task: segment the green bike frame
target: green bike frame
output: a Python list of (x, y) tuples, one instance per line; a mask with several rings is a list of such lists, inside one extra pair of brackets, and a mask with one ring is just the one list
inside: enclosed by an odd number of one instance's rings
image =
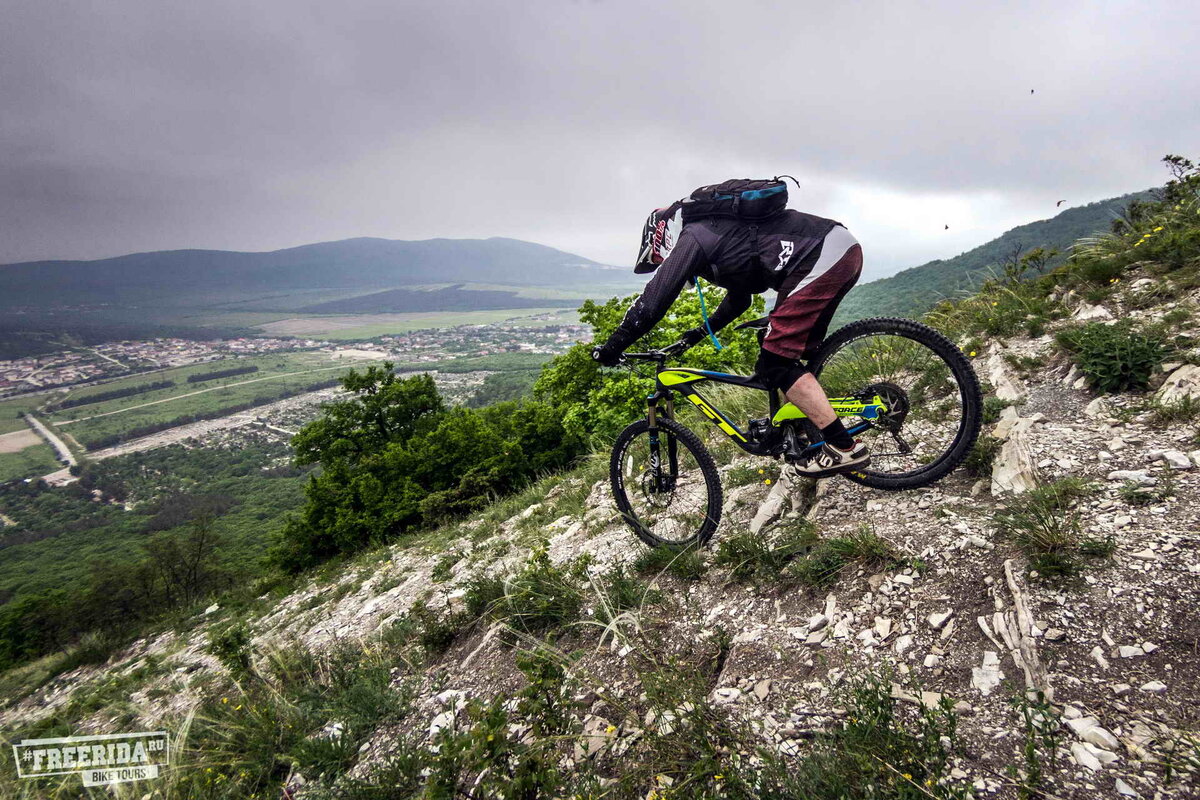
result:
[[(674, 420), (674, 393), (680, 393), (720, 430), (742, 449), (754, 455), (774, 456), (775, 441), (755, 441), (726, 415), (700, 394), (696, 385), (708, 381), (764, 391), (768, 394), (770, 425), (777, 427), (791, 420), (807, 420), (806, 415), (790, 402), (780, 403), (780, 394), (755, 378), (699, 369), (664, 366), (665, 358), (658, 353), (627, 353), (625, 357), (656, 362), (656, 389), (647, 399), (647, 416), (650, 427), (651, 459), (656, 458), (658, 442), (656, 420), (660, 414)], [(852, 437), (873, 427), (872, 421), (889, 411), (880, 395), (876, 394), (869, 400), (857, 397), (830, 398), (830, 402), (839, 417), (857, 417), (863, 420), (847, 429)], [(676, 462), (673, 437), (669, 439), (671, 474), (675, 474)], [(809, 447), (819, 446), (820, 442), (810, 442)]]

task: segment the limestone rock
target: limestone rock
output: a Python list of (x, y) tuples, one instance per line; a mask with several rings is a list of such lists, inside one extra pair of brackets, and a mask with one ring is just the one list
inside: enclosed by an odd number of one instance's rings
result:
[(1200, 366), (1192, 364), (1184, 364), (1173, 371), (1167, 378), (1157, 393), (1157, 399), (1164, 403), (1174, 403), (1189, 398), (1200, 399)]
[(1072, 315), (1072, 320), (1077, 321), (1096, 321), (1113, 320), (1113, 315), (1109, 310), (1101, 305), (1093, 305), (1086, 303), (1082, 303)]
[(972, 685), (984, 695), (990, 695), (993, 689), (999, 685), (1005, 676), (1000, 667), (1000, 659), (995, 651), (984, 651), (982, 665), (972, 669)]

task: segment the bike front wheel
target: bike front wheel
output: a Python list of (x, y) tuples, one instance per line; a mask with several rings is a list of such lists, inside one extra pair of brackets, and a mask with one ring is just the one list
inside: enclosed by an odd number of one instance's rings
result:
[[(948, 338), (928, 326), (908, 319), (874, 318), (853, 322), (830, 335), (808, 365), (829, 396), (881, 396), (890, 410), (878, 419), (866, 420), (871, 426), (859, 436), (871, 449), (871, 466), (864, 471), (844, 473), (850, 481), (885, 490), (901, 490), (927, 486), (947, 475), (965, 459), (978, 435), (982, 420), (982, 395), (977, 377), (968, 359)], [(843, 420), (851, 428), (860, 420)]]
[(676, 551), (706, 544), (719, 524), (722, 506), (722, 491), (718, 472), (713, 459), (696, 434), (673, 420), (659, 418), (653, 431), (645, 419), (633, 423), (620, 433), (614, 445), (610, 463), (610, 475), (615, 504), (628, 525), (641, 540), (652, 547), (666, 547)]

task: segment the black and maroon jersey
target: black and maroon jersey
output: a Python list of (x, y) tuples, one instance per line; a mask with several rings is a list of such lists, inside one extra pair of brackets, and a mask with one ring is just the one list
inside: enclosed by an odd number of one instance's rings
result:
[(839, 222), (792, 210), (787, 210), (769, 218), (753, 222), (739, 219), (717, 218), (689, 222), (684, 226), (676, 244), (607, 342), (607, 348), (623, 351), (660, 321), (689, 280), (699, 276), (727, 290), (726, 297), (709, 318), (713, 332), (726, 326), (749, 308), (754, 294), (780, 289), (788, 278), (804, 278), (798, 271), (811, 270), (816, 260), (810, 257)]

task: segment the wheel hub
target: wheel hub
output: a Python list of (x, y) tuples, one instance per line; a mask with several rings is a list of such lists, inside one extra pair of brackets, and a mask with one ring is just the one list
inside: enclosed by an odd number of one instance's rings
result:
[(910, 405), (907, 392), (901, 387), (893, 383), (887, 382), (879, 382), (865, 387), (857, 397), (865, 402), (870, 402), (877, 396), (882, 399), (888, 410), (879, 416), (875, 423), (879, 426), (894, 432), (901, 428), (910, 410)]

